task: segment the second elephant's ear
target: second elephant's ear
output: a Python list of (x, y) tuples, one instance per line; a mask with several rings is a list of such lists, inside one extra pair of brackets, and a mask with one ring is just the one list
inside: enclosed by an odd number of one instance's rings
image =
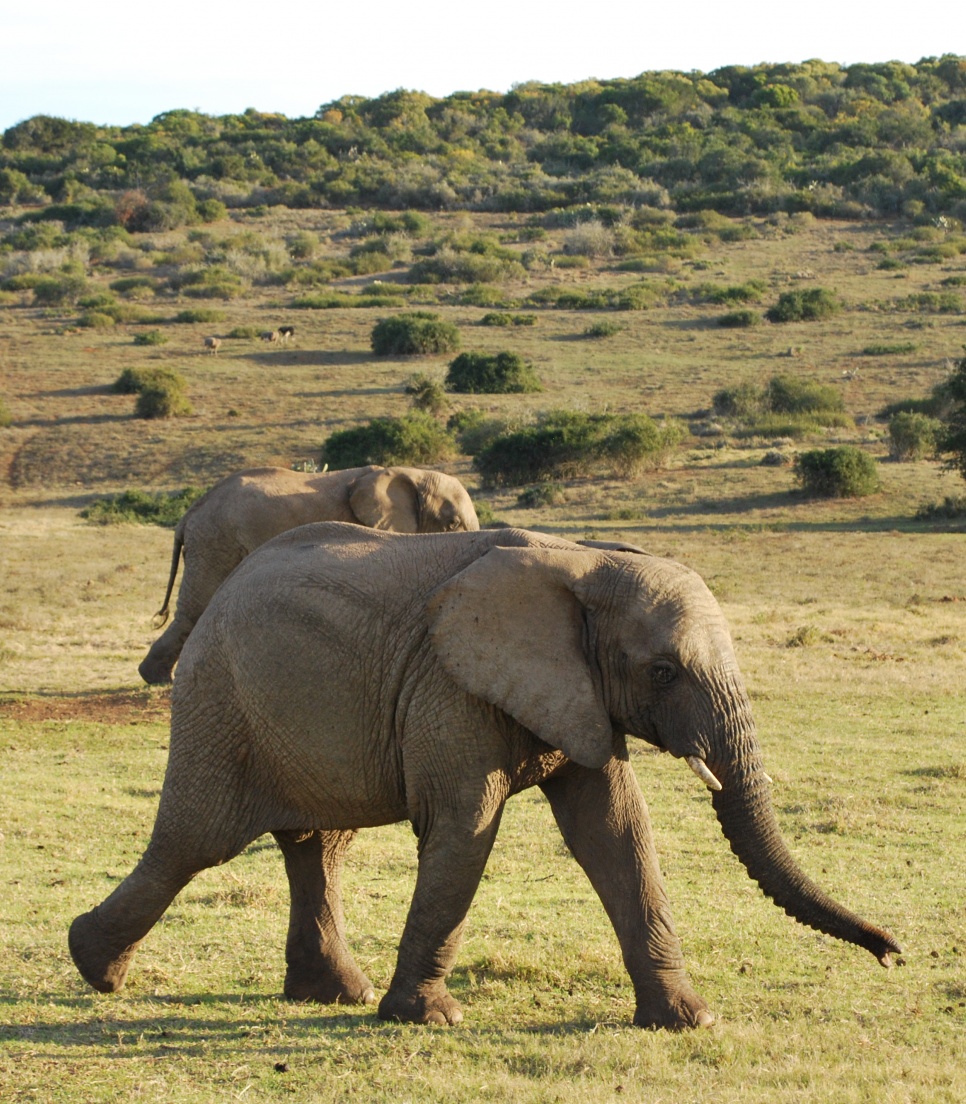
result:
[(412, 534), (419, 532), (419, 502), (418, 489), (408, 474), (388, 467), (361, 476), (352, 483), (349, 489), (349, 505), (360, 524), (376, 529)]
[(583, 766), (599, 769), (612, 756), (613, 728), (584, 651), (584, 611), (572, 588), (598, 561), (592, 554), (551, 549), (497, 547), (492, 550), (433, 592), (427, 607), (432, 643), (446, 671), (460, 687), (505, 711), (530, 731)]

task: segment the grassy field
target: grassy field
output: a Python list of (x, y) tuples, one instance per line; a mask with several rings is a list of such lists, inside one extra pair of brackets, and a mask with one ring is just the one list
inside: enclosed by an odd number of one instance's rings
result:
[[(892, 227), (797, 220), (758, 224), (751, 240), (704, 243), (695, 260), (667, 263), (681, 283), (765, 281), (764, 307), (789, 287), (832, 287), (847, 307), (830, 321), (726, 330), (715, 324), (723, 309), (686, 298), (651, 310), (607, 314), (624, 328), (603, 340), (581, 337), (599, 312), (539, 310), (536, 326), (501, 330), (477, 325), (486, 308), (463, 305), (451, 286), (420, 290), (417, 301), (461, 326), (464, 349), (519, 352), (533, 361), (546, 386), (539, 395), (456, 397), (453, 402), (519, 418), (552, 407), (668, 414), (697, 427), (716, 389), (785, 372), (840, 387), (857, 427), (798, 442), (689, 436), (666, 467), (634, 479), (571, 480), (559, 505), (524, 510), (514, 489), (482, 491), (466, 456), (449, 465), (500, 521), (573, 537), (623, 538), (691, 564), (707, 579), (728, 616), (753, 702), (781, 823), (801, 864), (838, 898), (896, 934), (905, 952), (895, 969), (883, 972), (868, 955), (796, 925), (757, 892), (720, 837), (705, 791), (677, 764), (638, 748), (633, 759), (649, 802), (678, 929), (694, 981), (719, 1018), (709, 1031), (672, 1035), (632, 1029), (633, 996), (603, 909), (564, 847), (538, 792), (513, 798), (474, 907), (451, 987), (467, 1013), (463, 1026), (445, 1030), (382, 1024), (371, 1010), (301, 1006), (280, 999), (288, 896), (278, 852), (263, 838), (228, 866), (204, 873), (182, 893), (139, 953), (126, 990), (109, 998), (92, 993), (75, 973), (65, 946), (69, 920), (102, 898), (134, 863), (149, 835), (165, 762), (167, 694), (141, 686), (135, 668), (151, 640), (168, 568), (171, 532), (150, 526), (90, 526), (78, 514), (93, 498), (132, 487), (165, 490), (208, 483), (238, 467), (312, 459), (330, 431), (408, 409), (402, 383), (413, 370), (442, 374), (446, 360), (374, 359), (368, 343), (381, 308), (294, 311), (287, 289), (257, 285), (219, 308), (221, 322), (162, 326), (168, 342), (152, 348), (132, 344), (144, 325), (85, 331), (65, 309), (44, 311), (19, 300), (0, 305), (0, 391), (14, 422), (0, 433), (0, 1005), (0, 1098), (21, 1101), (288, 1099), (311, 1101), (584, 1101), (952, 1104), (966, 1099), (966, 594), (963, 520), (916, 521), (917, 508), (963, 490), (933, 462), (890, 463), (879, 410), (893, 399), (925, 395), (963, 352), (964, 313), (896, 309), (899, 298), (934, 293), (963, 263), (880, 269), (870, 245), (898, 239)], [(415, 843), (407, 825), (363, 832), (350, 858), (346, 894), (352, 946), (377, 987), (388, 984), (415, 874)], [(763, 455), (839, 441), (858, 444), (876, 458), (884, 489), (867, 499), (808, 501), (797, 492), (791, 467), (762, 465)], [(159, 363), (184, 374), (196, 415), (157, 423), (132, 418), (133, 398), (109, 391), (122, 368)], [(515, 303), (549, 283), (607, 287), (640, 279), (596, 261), (584, 268), (546, 268), (500, 290)], [(296, 342), (285, 349), (227, 336), (217, 357), (203, 354), (204, 335), (294, 322)], [(304, 223), (333, 254), (344, 248), (349, 215), (306, 212)], [(513, 235), (514, 221), (447, 214), (439, 225)], [(293, 230), (275, 217), (257, 223), (266, 238)], [(873, 356), (862, 350), (885, 344), (907, 351)], [(167, 316), (188, 305), (157, 301)]]

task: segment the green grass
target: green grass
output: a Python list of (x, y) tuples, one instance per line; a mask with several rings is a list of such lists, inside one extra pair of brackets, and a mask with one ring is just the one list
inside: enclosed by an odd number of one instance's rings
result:
[[(95, 995), (75, 974), (65, 946), (71, 916), (100, 899), (133, 864), (147, 838), (163, 770), (166, 732), (158, 721), (129, 725), (3, 719), (5, 836), (0, 875), (11, 891), (4, 909), (0, 1081), (19, 1100), (104, 1101), (150, 1092), (153, 1099), (191, 1102), (250, 1089), (255, 1098), (332, 1101), (649, 1099), (749, 1101), (958, 1101), (966, 1083), (961, 885), (966, 761), (950, 749), (950, 735), (963, 737), (966, 697), (855, 694), (843, 687), (837, 692), (756, 692), (755, 701), (780, 818), (802, 863), (848, 903), (893, 928), (904, 944), (903, 965), (885, 973), (866, 954), (795, 925), (754, 890), (718, 833), (707, 797), (678, 763), (640, 750), (633, 757), (651, 808), (676, 921), (695, 983), (720, 1017), (710, 1031), (677, 1035), (644, 1033), (629, 1025), (634, 1000), (608, 922), (582, 873), (566, 854), (543, 799), (534, 791), (512, 799), (473, 909), (451, 986), (467, 1013), (464, 1025), (449, 1031), (384, 1024), (369, 1010), (296, 1005), (280, 999), (287, 897), (280, 856), (266, 837), (226, 867), (204, 872), (183, 892), (138, 953), (127, 988), (115, 997)], [(351, 939), (358, 958), (380, 989), (387, 984), (414, 879), (414, 841), (407, 827), (364, 831), (350, 856), (346, 892)]]

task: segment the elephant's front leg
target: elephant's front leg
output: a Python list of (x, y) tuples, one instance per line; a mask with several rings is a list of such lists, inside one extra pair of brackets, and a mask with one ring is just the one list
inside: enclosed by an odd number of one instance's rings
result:
[(414, 895), (399, 948), (396, 970), (390, 988), (379, 1004), (379, 1017), (417, 1023), (456, 1024), (464, 1018), (459, 1004), (448, 992), (445, 982), (455, 960), (466, 915), (476, 891), (497, 832), (503, 806), (501, 801), (498, 807), (484, 813), (457, 815), (435, 812), (430, 827), (420, 832), (418, 870)]
[(356, 834), (354, 830), (302, 833), (290, 831), (273, 833), (283, 854), (290, 888), (290, 919), (286, 950), (287, 969), (284, 990), (285, 996), (297, 1000), (310, 1000), (325, 1003), (374, 1003), (375, 994), (372, 984), (355, 962), (346, 942), (341, 886), (342, 869), (345, 855)]
[(590, 879), (616, 931), (626, 966), (634, 985), (637, 1004), (634, 1023), (646, 1027), (680, 1028), (709, 1025), (713, 1020), (706, 1004), (691, 987), (660, 872), (645, 802), (629, 762), (613, 758), (600, 770), (591, 770), (572, 764), (542, 785), (566, 843)]

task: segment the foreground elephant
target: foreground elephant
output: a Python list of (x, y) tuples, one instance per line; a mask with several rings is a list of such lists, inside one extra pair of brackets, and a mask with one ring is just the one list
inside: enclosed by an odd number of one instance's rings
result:
[(168, 614), (169, 604), (183, 548), (185, 565), (174, 620), (151, 647), (139, 667), (140, 676), (150, 685), (168, 682), (186, 639), (219, 586), (244, 557), (271, 538), (291, 528), (317, 521), (341, 521), (408, 534), (480, 529), (472, 500), (459, 480), (441, 472), (411, 468), (372, 466), (328, 473), (303, 473), (281, 468), (264, 468), (237, 472), (220, 481), (188, 510), (176, 528), (168, 586), (162, 607), (158, 612), (162, 625)]
[(382, 1018), (455, 1024), (463, 1015), (445, 986), (465, 920), (509, 796), (537, 784), (544, 792), (567, 844), (590, 878), (615, 928), (636, 995), (635, 1024), (677, 1028), (709, 1023), (711, 1013), (689, 983), (659, 870), (647, 810), (627, 757), (626, 732), (686, 760), (712, 790), (712, 803), (732, 848), (768, 896), (800, 922), (868, 949), (886, 966), (895, 939), (834, 903), (799, 870), (779, 834), (749, 707), (723, 615), (698, 575), (664, 558), (584, 547), (517, 529), (403, 538), (339, 524), (317, 524), (285, 533), (251, 555), (219, 590), (186, 645), (174, 686), (169, 760), (153, 835), (139, 864), (102, 904), (74, 920), (69, 949), (82, 975), (101, 992), (121, 988), (136, 947), (196, 872), (231, 859), (262, 833), (273, 832), (284, 855), (292, 894), (285, 994), (302, 999), (368, 1001), (375, 997), (346, 944), (340, 887), (342, 859), (356, 829), (409, 819), (418, 838), (418, 875), (394, 976), (378, 1008)]

